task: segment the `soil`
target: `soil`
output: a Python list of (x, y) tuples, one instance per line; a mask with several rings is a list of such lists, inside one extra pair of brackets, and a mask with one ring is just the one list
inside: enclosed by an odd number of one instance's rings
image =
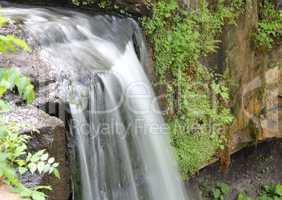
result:
[(232, 160), (230, 168), (226, 174), (223, 174), (220, 170), (219, 163), (216, 163), (203, 169), (186, 183), (186, 186), (190, 192), (191, 200), (212, 200), (211, 191), (220, 183), (225, 183), (230, 186), (231, 193), (226, 198), (226, 200), (236, 200), (239, 192), (245, 192), (248, 196), (256, 197), (261, 189), (261, 186), (271, 184), (282, 184), (282, 139), (277, 140), (267, 141), (263, 143), (243, 149), (232, 156)]

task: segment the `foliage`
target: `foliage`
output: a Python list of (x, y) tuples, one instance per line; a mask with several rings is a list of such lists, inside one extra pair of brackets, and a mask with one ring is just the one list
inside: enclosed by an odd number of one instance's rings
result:
[(259, 19), (258, 24), (257, 31), (255, 35), (255, 41), (258, 48), (264, 48), (268, 49), (272, 48), (274, 41), (280, 37), (281, 37), (282, 23), (282, 12), (278, 10), (275, 5), (274, 5), (272, 0), (264, 0), (259, 2)]
[(0, 38), (0, 52), (6, 52), (10, 51), (12, 52), (16, 52), (17, 48), (18, 47), (19, 47), (27, 51), (31, 51), (30, 47), (28, 46), (26, 42), (18, 38), (13, 35), (7, 35), (3, 36), (3, 34)]
[(277, 200), (282, 198), (282, 185), (280, 184), (276, 184), (278, 185), (266, 185), (262, 187), (261, 196), (260, 194), (259, 200), (268, 200), (266, 199), (273, 200)]
[[(280, 184), (274, 184), (272, 185), (266, 185), (262, 186), (262, 188), (259, 195), (256, 199), (259, 200), (278, 200), (282, 199), (282, 185)], [(252, 198), (243, 193), (240, 193), (238, 196), (237, 200), (254, 200), (254, 198)]]
[[(41, 175), (48, 173), (49, 174), (53, 174), (59, 178), (59, 173), (57, 169), (59, 163), (55, 163), (55, 159), (49, 156), (44, 150), (31, 154), (28, 150), (27, 145), (31, 137), (25, 134), (20, 133), (21, 124), (11, 122), (6, 120), (4, 116), (0, 120), (0, 185), (4, 183), (10, 185), (13, 191), (18, 193), (23, 197), (31, 198), (34, 200), (46, 200), (46, 195), (40, 190), (51, 190), (50, 186), (39, 186), (32, 188), (28, 188), (23, 185), (20, 180), (20, 176), (29, 173), (37, 173)], [(34, 87), (31, 83), (30, 79), (24, 76), (21, 76), (17, 70), (13, 68), (7, 69), (0, 69), (0, 99), (9, 90), (12, 91), (16, 88), (20, 96), (22, 96), (29, 104), (33, 101), (35, 97)], [(0, 53), (11, 52), (15, 52), (18, 47), (27, 51), (31, 51), (28, 45), (22, 40), (12, 35), (0, 36)], [(8, 102), (1, 99), (0, 100), (0, 112), (10, 110), (10, 106)], [(0, 17), (0, 25), (4, 26), (8, 23), (6, 19)]]
[(1, 182), (9, 185), (13, 187), (13, 191), (19, 193), (23, 197), (32, 197), (33, 200), (40, 200), (45, 199), (46, 195), (38, 190), (45, 189), (52, 189), (49, 187), (38, 186), (34, 188), (27, 188), (21, 183), (19, 179), (20, 175), (24, 175), (26, 173), (37, 173), (42, 175), (46, 173), (53, 174), (57, 177), (59, 177), (59, 173), (57, 169), (58, 163), (54, 163), (54, 158), (49, 158), (49, 154), (42, 150), (34, 154), (29, 153), (27, 148), (27, 144), (31, 137), (25, 134), (20, 134), (20, 126), (16, 123), (7, 122), (3, 119), (1, 120), (0, 129), (0, 176)]
[[(232, 122), (232, 116), (228, 107), (229, 93), (228, 88), (224, 86), (224, 80), (221, 76), (217, 75), (202, 65), (201, 59), (217, 51), (220, 42), (216, 37), (221, 33), (225, 23), (235, 24), (236, 18), (244, 8), (244, 1), (240, 0), (232, 1), (231, 5), (226, 6), (224, 1), (219, 1), (211, 9), (205, 0), (201, 0), (198, 9), (188, 12), (179, 6), (176, 0), (169, 0), (167, 1), (158, 1), (154, 6), (154, 13), (152, 17), (145, 17), (141, 19), (145, 32), (150, 39), (154, 50), (155, 69), (158, 80), (157, 85), (161, 88), (165, 88), (165, 95), (164, 102), (168, 108), (166, 115), (167, 120), (171, 126), (173, 144), (176, 148), (178, 158), (182, 173), (185, 177), (190, 174), (215, 154), (216, 149), (223, 147), (225, 134), (224, 127)], [(196, 166), (189, 165), (187, 161), (189, 161), (196, 155), (190, 152), (196, 152), (203, 147), (194, 146), (193, 150), (182, 140), (188, 142), (194, 137), (205, 137), (206, 141), (210, 141), (211, 147), (205, 147), (213, 150), (205, 155), (198, 155), (206, 159), (199, 158)]]
[(34, 87), (31, 83), (30, 79), (29, 78), (25, 76), (21, 76), (19, 72), (14, 68), (10, 68), (8, 69), (0, 69), (0, 97), (4, 95), (8, 90), (12, 90), (16, 87), (17, 90), (20, 96), (21, 96), (28, 102), (26, 103), (31, 103), (34, 99), (35, 98)]
[(218, 183), (216, 187), (212, 192), (212, 194), (213, 200), (224, 200), (229, 193), (230, 193), (230, 189), (228, 185), (224, 183), (219, 183), (219, 185)]

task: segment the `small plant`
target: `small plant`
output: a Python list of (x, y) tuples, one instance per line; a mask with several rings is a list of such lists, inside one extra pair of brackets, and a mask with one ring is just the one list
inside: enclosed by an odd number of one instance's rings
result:
[[(8, 90), (12, 91), (16, 88), (20, 96), (21, 96), (28, 102), (26, 103), (31, 103), (34, 99), (35, 98), (34, 87), (31, 83), (30, 79), (29, 78), (25, 76), (21, 76), (19, 72), (14, 68), (5, 69), (1, 68), (3, 69), (0, 69), (0, 97), (2, 97)], [(1, 100), (1, 101), (4, 106), (3, 101), (3, 100)], [(1, 108), (1, 104), (0, 102), (0, 106)]]
[(227, 184), (223, 183), (219, 183), (219, 185), (218, 183), (216, 187), (212, 192), (212, 196), (213, 200), (222, 200), (226, 199), (227, 196), (230, 192), (230, 188)]
[[(34, 99), (35, 98), (34, 87), (31, 83), (30, 79), (24, 76), (21, 76), (19, 72), (16, 69), (12, 68), (8, 69), (0, 68), (0, 98), (2, 98), (5, 93), (9, 90), (13, 90), (16, 87), (20, 96), (21, 96), (28, 102), (26, 103), (31, 103)], [(16, 52), (17, 48), (20, 48), (26, 51), (31, 51), (31, 50), (27, 43), (24, 41), (18, 38), (13, 35), (0, 35), (0, 51), (1, 53), (12, 52)], [(0, 99), (0, 107), (1, 111), (6, 111), (10, 109), (10, 104), (4, 100)], [(6, 18), (0, 17), (0, 27), (4, 26), (8, 24), (8, 20)]]

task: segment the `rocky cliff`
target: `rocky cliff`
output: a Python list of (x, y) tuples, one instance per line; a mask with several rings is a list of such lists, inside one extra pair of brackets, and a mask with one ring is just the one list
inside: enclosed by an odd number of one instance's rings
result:
[(266, 50), (255, 48), (253, 40), (253, 34), (258, 22), (258, 1), (257, 0), (247, 1), (245, 13), (238, 19), (237, 26), (227, 26), (223, 35), (223, 50), (224, 58), (222, 61), (225, 67), (224, 72), (229, 79), (232, 85), (232, 107), (235, 119), (230, 129), (229, 135), (230, 139), (229, 147), (231, 152), (237, 151), (247, 144), (254, 143), (273, 138), (278, 138), (282, 137), (282, 123), (281, 119), (282, 115), (281, 103), (282, 87), (282, 43), (278, 39), (271, 50)]

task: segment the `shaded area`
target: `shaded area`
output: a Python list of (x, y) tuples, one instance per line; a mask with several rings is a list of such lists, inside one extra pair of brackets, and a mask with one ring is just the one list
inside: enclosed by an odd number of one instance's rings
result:
[(250, 196), (256, 196), (258, 193), (262, 185), (282, 183), (282, 141), (280, 138), (279, 140), (267, 141), (256, 146), (249, 147), (237, 153), (232, 156), (232, 162), (229, 171), (225, 175), (221, 173), (220, 168), (218, 163), (212, 165), (201, 170), (198, 175), (195, 176), (188, 181), (187, 185), (193, 192), (194, 197), (191, 199), (212, 199), (210, 196), (211, 191), (215, 188), (217, 183), (225, 183), (230, 186), (231, 192), (227, 199), (230, 200), (236, 199), (238, 192), (244, 192)]

